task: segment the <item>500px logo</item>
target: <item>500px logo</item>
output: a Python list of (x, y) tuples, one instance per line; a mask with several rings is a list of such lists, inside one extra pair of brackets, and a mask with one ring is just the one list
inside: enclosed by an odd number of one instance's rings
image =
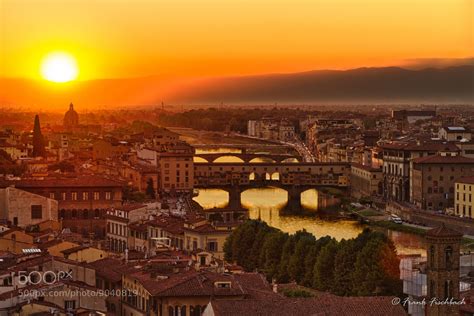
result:
[(20, 271), (16, 272), (12, 272), (11, 276), (13, 280), (18, 275), (18, 281), (19, 285), (25, 285), (30, 284), (34, 285), (43, 284), (50, 285), (55, 283), (59, 280), (63, 280), (72, 279), (72, 271), (57, 271), (59, 272), (51, 271)]

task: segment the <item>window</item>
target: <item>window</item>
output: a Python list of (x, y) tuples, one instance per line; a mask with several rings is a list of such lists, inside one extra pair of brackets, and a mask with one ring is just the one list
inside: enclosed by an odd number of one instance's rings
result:
[(71, 199), (75, 201), (76, 199), (77, 201), (77, 192), (72, 192), (71, 195)]
[(42, 219), (42, 205), (31, 205), (31, 219)]
[(451, 246), (449, 246), (445, 248), (445, 260), (446, 268), (451, 268), (453, 261), (452, 263), (453, 250)]
[(100, 193), (98, 192), (94, 192), (94, 196), (93, 194), (94, 200), (99, 200), (100, 196)]
[(62, 200), (66, 200), (66, 192), (62, 192), (61, 194)]
[(444, 294), (444, 298), (447, 299), (451, 299), (452, 297), (452, 281), (450, 280), (446, 280), (445, 283)]
[(218, 247), (218, 245), (216, 241), (209, 241), (208, 244), (208, 250), (214, 252), (216, 252)]
[(82, 192), (82, 199), (84, 200), (88, 200), (89, 198), (89, 192)]
[(107, 200), (111, 200), (111, 192), (106, 192), (105, 195), (105, 199)]
[(222, 282), (217, 281), (216, 283), (215, 281), (215, 287), (218, 288), (231, 288), (231, 282), (224, 282), (220, 281)]
[(74, 310), (75, 308), (75, 301), (73, 300), (66, 300), (65, 302), (64, 300), (64, 305), (66, 310)]
[(51, 199), (55, 199), (55, 194), (56, 193), (52, 192), (50, 193), (49, 194), (49, 198)]

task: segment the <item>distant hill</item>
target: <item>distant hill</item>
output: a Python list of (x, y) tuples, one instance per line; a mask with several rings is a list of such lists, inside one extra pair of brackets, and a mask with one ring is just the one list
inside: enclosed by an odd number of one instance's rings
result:
[(441, 69), (429, 68), (418, 70), (410, 70), (396, 67), (374, 68), (361, 68), (343, 71), (313, 71), (300, 73), (222, 78), (205, 80), (181, 88), (172, 98), (183, 102), (204, 103), (209, 102), (250, 103), (269, 102), (393, 102), (405, 101), (428, 102), (474, 102), (474, 65), (445, 68)]
[(411, 102), (474, 103), (474, 65), (468, 65), (444, 68), (429, 68), (418, 70), (412, 70), (395, 67), (373, 68), (361, 68), (342, 71), (326, 70), (287, 74), (273, 74), (253, 76), (229, 77), (206, 79), (172, 79), (162, 76), (92, 80), (56, 85), (45, 82), (23, 79), (0, 78), (0, 106), (26, 107), (48, 109), (62, 109), (72, 101), (80, 108), (107, 108), (111, 106), (144, 105), (167, 103), (211, 104), (232, 103), (254, 104), (259, 103), (338, 103), (386, 103)]

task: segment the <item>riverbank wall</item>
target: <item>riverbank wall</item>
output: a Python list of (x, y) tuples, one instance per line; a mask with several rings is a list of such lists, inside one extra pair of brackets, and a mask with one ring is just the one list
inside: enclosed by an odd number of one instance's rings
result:
[(394, 202), (390, 202), (386, 204), (386, 211), (392, 214), (398, 215), (403, 221), (420, 225), (431, 227), (438, 227), (444, 224), (446, 227), (468, 235), (474, 235), (474, 219), (463, 218), (447, 215), (416, 209), (409, 205), (406, 205)]

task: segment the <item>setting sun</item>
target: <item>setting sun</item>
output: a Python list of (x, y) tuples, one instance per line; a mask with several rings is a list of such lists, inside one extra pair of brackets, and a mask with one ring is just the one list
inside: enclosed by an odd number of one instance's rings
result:
[(76, 61), (73, 57), (65, 53), (53, 53), (46, 56), (43, 61), (41, 65), (41, 73), (43, 77), (47, 80), (54, 82), (67, 82), (76, 79), (78, 73), (78, 69)]

